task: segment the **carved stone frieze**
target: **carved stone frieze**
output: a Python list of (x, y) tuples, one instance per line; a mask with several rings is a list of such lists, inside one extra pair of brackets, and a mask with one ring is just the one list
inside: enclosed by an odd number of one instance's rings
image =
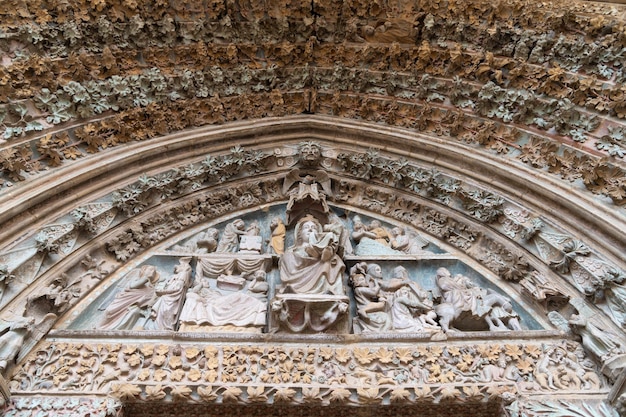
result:
[(565, 399), (553, 400), (549, 399), (535, 400), (528, 400), (524, 399), (515, 401), (506, 407), (506, 417), (516, 417), (531, 416), (535, 417), (546, 416), (557, 416), (574, 415), (578, 417), (618, 417), (620, 414), (613, 408), (604, 401), (596, 399), (581, 399), (577, 400), (571, 399)]
[[(117, 232), (107, 234), (107, 250), (120, 262), (125, 262), (193, 226), (203, 224), (211, 227), (204, 232), (171, 244), (167, 252), (180, 257), (188, 255), (200, 256), (199, 249), (206, 245), (205, 257), (258, 256), (284, 260), (293, 249), (286, 248), (282, 254), (267, 254), (271, 227), (254, 219), (228, 221), (215, 228), (213, 222), (226, 214), (287, 201), (293, 193), (295, 204), (304, 196), (311, 194), (313, 184), (325, 198), (312, 199), (304, 212), (321, 206), (324, 221), (301, 249), (309, 256), (315, 251), (328, 260), (327, 248), (340, 258), (355, 256), (396, 256), (402, 259), (437, 259), (430, 241), (433, 236), (468, 255), (501, 278), (515, 282), (526, 279), (535, 271), (528, 256), (517, 246), (543, 239), (557, 246), (561, 252), (595, 260), (595, 255), (586, 246), (569, 250), (565, 242), (550, 240), (551, 225), (538, 224), (533, 217), (500, 197), (475, 188), (435, 171), (427, 171), (406, 161), (396, 160), (373, 150), (365, 154), (353, 153), (355, 164), (348, 173), (330, 159), (315, 163), (328, 167), (313, 175), (295, 175), (291, 183), (272, 178), (250, 181), (244, 178), (247, 172), (269, 171), (283, 165), (295, 172), (290, 164), (302, 164), (287, 152), (249, 151), (237, 147), (228, 154), (207, 158), (203, 162), (152, 176), (147, 176), (117, 192), (112, 204), (88, 215), (73, 214), (75, 222), (57, 230), (52, 228), (40, 246), (52, 248), (70, 232), (91, 234), (89, 220), (114, 208), (119, 211), (117, 220), (106, 217), (109, 227)], [(253, 284), (266, 289), (250, 295), (261, 308), (255, 308), (257, 320), (243, 325), (181, 316), (181, 330), (195, 332), (230, 332), (242, 330), (233, 327), (264, 329), (266, 311), (270, 311), (269, 330), (302, 333), (300, 318), (294, 321), (288, 317), (307, 316), (308, 332), (328, 331), (327, 319), (332, 316), (339, 333), (350, 333), (351, 301), (345, 292), (336, 293), (342, 300), (309, 300), (312, 294), (298, 295), (297, 291), (278, 291), (270, 303), (266, 293), (282, 288), (271, 283), (284, 278), (283, 287), (287, 290), (290, 273), (253, 281), (235, 269), (222, 271), (222, 285), (237, 286), (239, 281), (252, 288)], [(440, 333), (443, 320), (447, 331), (454, 318), (446, 315), (438, 301), (428, 307), (431, 297), (410, 286), (392, 295), (390, 306), (399, 311), (387, 313), (392, 328), (402, 332), (403, 324), (414, 330), (419, 325), (427, 333)], [(184, 311), (193, 294), (189, 277), (181, 280), (180, 294), (187, 292), (186, 302), (179, 296), (169, 304), (165, 299), (165, 280), (159, 295), (157, 276), (146, 288), (145, 303), (110, 309), (111, 314), (148, 317), (150, 323), (169, 315), (167, 311)], [(467, 309), (484, 321), (484, 329), (520, 331), (520, 312), (513, 309), (509, 299), (486, 305), (484, 313)], [(61, 314), (74, 305), (83, 293), (75, 291), (75, 270), (71, 276), (61, 274), (49, 281), (51, 291), (44, 296)], [(356, 218), (334, 219), (335, 203), (385, 217), (411, 227), (404, 229), (385, 225), (375, 218), (363, 225), (363, 237), (356, 238)], [(550, 371), (548, 376), (535, 376), (538, 385), (551, 388), (550, 377), (569, 381), (553, 385), (562, 390), (582, 370)], [(361, 333), (370, 326), (372, 306), (380, 301), (372, 298), (359, 318)], [(103, 260), (91, 262), (89, 277), (96, 280), (112, 271), (104, 268)], [(204, 192), (196, 194), (179, 172), (190, 172)], [(490, 369), (482, 378), (488, 380), (514, 371)], [(410, 180), (416, 182), (408, 189), (392, 193), (388, 185), (403, 184)], [(373, 162), (376, 168), (365, 174), (360, 173), (361, 158)], [(115, 330), (152, 329), (134, 322), (130, 327), (111, 326)], [(166, 325), (153, 327), (160, 330), (177, 330), (175, 317)], [(210, 303), (224, 307), (231, 301), (210, 298)], [(583, 386), (592, 383), (579, 377), (571, 384)], [(369, 178), (366, 185), (353, 177), (355, 173)], [(215, 186), (221, 181), (236, 181), (236, 186), (229, 185)], [(475, 299), (488, 300), (493, 294), (485, 292)], [(425, 231), (430, 237), (419, 236), (413, 228)], [(293, 239), (290, 231), (278, 239)], [(240, 299), (232, 305), (253, 304)], [(427, 307), (417, 312), (416, 301)], [(132, 222), (120, 223), (125, 217), (134, 217)], [(217, 264), (208, 261), (208, 268), (218, 268)], [(410, 312), (401, 317), (402, 305)], [(208, 311), (204, 301), (195, 304)], [(484, 229), (484, 223), (492, 224), (493, 230)], [(473, 329), (456, 323), (462, 331)], [(302, 308), (303, 297), (307, 299), (308, 307)], [(42, 253), (47, 256), (55, 251), (46, 249)], [(436, 196), (437, 202), (429, 201), (427, 196)], [(190, 394), (194, 399), (198, 394), (191, 388)], [(165, 395), (178, 396), (165, 389)], [(140, 392), (132, 398), (144, 398)], [(120, 291), (120, 300), (126, 296)]]
[(123, 407), (120, 401), (111, 397), (99, 397), (93, 396), (89, 398), (81, 397), (49, 397), (45, 398), (25, 396), (14, 396), (3, 411), (3, 415), (7, 417), (33, 417), (49, 414), (76, 416), (109, 417), (123, 417)]
[(132, 344), (116, 343), (48, 342), (38, 348), (15, 374), (10, 383), (13, 394), (18, 396), (32, 389), (51, 394), (67, 392), (87, 392), (111, 395), (125, 401), (169, 400), (248, 404), (285, 402), (295, 404), (306, 402), (333, 404), (375, 404), (429, 402), (445, 399), (487, 399), (493, 396), (530, 392), (554, 393), (557, 389), (569, 393), (603, 393), (607, 385), (585, 359), (576, 343), (547, 342), (537, 343), (523, 341), (498, 344), (444, 345), (433, 344), (417, 346), (413, 344), (332, 346), (267, 345), (263, 344), (229, 345), (182, 342), (170, 345), (155, 343)]

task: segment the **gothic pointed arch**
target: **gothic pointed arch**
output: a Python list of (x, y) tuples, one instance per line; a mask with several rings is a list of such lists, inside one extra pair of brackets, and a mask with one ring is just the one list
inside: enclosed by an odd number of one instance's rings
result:
[(540, 5), (525, 1), (457, 2), (239, 2), (55, 2), (28, 0), (0, 13), (0, 130), (0, 386), (7, 415), (29, 415), (49, 407), (76, 413), (89, 409), (95, 414), (178, 412), (177, 405), (195, 412), (217, 403), (222, 409), (255, 406), (270, 413), (304, 404), (381, 407), (381, 413), (482, 409), (486, 415), (548, 415), (560, 412), (612, 416), (624, 409), (626, 356), (626, 237), (624, 161), (624, 7), (616, 4), (553, 1)]

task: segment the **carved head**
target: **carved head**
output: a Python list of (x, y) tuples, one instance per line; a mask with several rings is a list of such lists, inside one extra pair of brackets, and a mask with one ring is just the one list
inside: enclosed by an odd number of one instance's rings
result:
[(140, 272), (140, 276), (145, 277), (147, 277), (152, 284), (156, 283), (159, 279), (159, 275), (155, 266), (151, 265), (145, 265), (141, 267)]
[(274, 217), (271, 221), (270, 226), (271, 229), (273, 229), (283, 223), (283, 222), (282, 218), (278, 217)]
[(382, 268), (377, 264), (369, 264), (367, 270), (368, 277), (369, 276), (375, 278), (382, 278)]
[(297, 223), (295, 228), (296, 246), (300, 246), (304, 243), (309, 241), (312, 233), (316, 234), (321, 232), (322, 228), (320, 224), (314, 217), (310, 216), (305, 216)]
[(441, 267), (442, 268), (438, 268), (436, 272), (437, 278), (444, 277), (450, 277), (451, 275), (447, 268)]
[(358, 273), (351, 276), (350, 279), (353, 287), (362, 287), (367, 286), (367, 282), (364, 275), (360, 273)]
[(299, 144), (298, 149), (299, 159), (302, 164), (308, 166), (314, 166), (319, 165), (322, 158), (322, 149), (320, 145), (314, 142), (310, 141), (306, 141)]
[(374, 229), (379, 228), (382, 226), (380, 222), (381, 221), (376, 220), (372, 220), (370, 224), (370, 229)]
[(398, 227), (394, 227), (391, 231), (391, 235), (395, 237), (399, 236), (404, 235), (404, 231), (402, 228)]
[(181, 257), (179, 260), (179, 264), (175, 266), (174, 271), (176, 272), (180, 272), (186, 269), (190, 268), (191, 257)]

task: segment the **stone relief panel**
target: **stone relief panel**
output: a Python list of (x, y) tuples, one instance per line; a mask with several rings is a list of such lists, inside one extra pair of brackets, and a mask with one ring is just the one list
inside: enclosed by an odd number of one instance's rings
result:
[[(339, 256), (366, 255), (372, 250), (378, 253), (417, 255), (431, 252), (427, 241), (415, 231), (419, 228), (460, 249), (506, 280), (525, 283), (528, 290), (538, 273), (529, 264), (526, 255), (484, 233), (474, 225), (466, 224), (412, 196), (390, 193), (379, 187), (346, 179), (338, 180), (330, 175), (337, 170), (354, 177), (367, 179), (369, 184), (386, 184), (398, 186), (465, 211), (480, 222), (489, 223), (505, 235), (538, 254), (558, 272), (564, 274), (581, 289), (594, 296), (619, 325), (623, 325), (620, 287), (624, 272), (600, 259), (583, 245), (578, 249), (560, 245), (540, 219), (496, 195), (464, 184), (437, 171), (424, 169), (401, 160), (395, 160), (375, 150), (339, 154), (314, 142), (303, 142), (270, 152), (233, 148), (228, 155), (208, 156), (205, 161), (151, 177), (142, 177), (140, 181), (114, 193), (112, 203), (95, 203), (84, 205), (70, 213), (72, 223), (45, 226), (30, 246), (19, 247), (22, 257), (12, 250), (4, 254), (12, 263), (0, 264), (0, 303), (7, 301), (25, 285), (18, 282), (33, 280), (55, 262), (60, 261), (70, 246), (78, 247), (87, 235), (101, 232), (111, 225), (118, 212), (121, 217), (140, 213), (160, 201), (205, 186), (207, 181), (222, 181), (248, 173), (267, 171), (273, 165), (291, 168), (283, 178), (251, 184), (241, 184), (233, 188), (209, 193), (164, 213), (147, 218), (118, 234), (107, 243), (107, 250), (122, 262), (159, 243), (175, 232), (223, 214), (257, 204), (289, 198), (287, 210), (276, 214), (276, 226), (263, 226), (263, 236), (259, 236), (260, 225), (249, 224), (241, 231), (236, 224), (222, 226), (218, 231), (214, 226), (169, 248), (178, 253), (248, 253), (252, 254), (284, 252), (287, 230), (304, 211), (315, 209), (325, 227), (336, 221), (330, 218), (329, 203), (335, 202), (359, 207), (395, 219), (402, 224), (389, 225), (388, 230), (376, 226), (378, 219), (369, 219), (368, 233), (379, 237), (360, 236), (359, 221), (354, 221), (356, 230), (342, 229), (337, 249)], [(66, 305), (59, 308), (64, 311), (69, 305), (65, 300), (79, 299), (81, 293), (66, 292), (51, 300)], [(529, 290), (527, 294), (543, 304), (544, 296)], [(550, 301), (567, 299), (561, 294), (555, 294)], [(55, 287), (72, 287), (60, 279)], [(82, 234), (74, 240), (77, 230)], [(18, 268), (35, 271), (27, 273)]]
[[(297, 205), (302, 194), (294, 194), (294, 204), (279, 205), (218, 224), (210, 224), (167, 246), (166, 250), (146, 260), (107, 289), (69, 325), (69, 329), (134, 330), (158, 330), (202, 332), (337, 333), (403, 333), (431, 335), (436, 338), (445, 338), (447, 333), (474, 331), (515, 331), (541, 329), (540, 325), (513, 299), (505, 295), (481, 274), (443, 250), (411, 227), (360, 214), (355, 214), (325, 203), (305, 214), (288, 227), (285, 217), (286, 210)], [(61, 297), (52, 291), (48, 297)]]
[(588, 359), (580, 345), (572, 341), (540, 342), (510, 340), (501, 342), (450, 343), (407, 344), (397, 340), (391, 348), (388, 343), (318, 345), (314, 346), (290, 345), (271, 345), (252, 343), (230, 345), (181, 341), (175, 344), (151, 343), (104, 342), (95, 344), (80, 342), (46, 342), (33, 352), (9, 382), (11, 390), (16, 396), (34, 390), (50, 394), (73, 392), (107, 393), (124, 401), (187, 401), (217, 403), (310, 403), (343, 405), (436, 402), (444, 400), (482, 400), (534, 393), (600, 394), (606, 392), (607, 383)]

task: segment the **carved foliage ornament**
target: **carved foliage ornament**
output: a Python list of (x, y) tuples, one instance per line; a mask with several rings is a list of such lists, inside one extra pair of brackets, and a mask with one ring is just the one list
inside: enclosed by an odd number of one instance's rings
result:
[(34, 389), (45, 393), (81, 392), (108, 393), (125, 401), (170, 400), (210, 402), (234, 402), (242, 404), (283, 402), (297, 404), (313, 402), (324, 404), (384, 404), (392, 402), (407, 403), (448, 399), (463, 400), (479, 400), (522, 392), (553, 392), (558, 388), (574, 393), (601, 393), (606, 384), (584, 360), (577, 344), (553, 344), (511, 343), (469, 346), (439, 345), (385, 347), (381, 346), (323, 347), (249, 345), (245, 346), (140, 344), (136, 345), (101, 343), (96, 345), (80, 343), (47, 343), (31, 355), (11, 381), (12, 392), (17, 396)]
[[(332, 114), (445, 133), (501, 153), (521, 150), (520, 160), (534, 166), (548, 167), (564, 178), (583, 175), (589, 191), (609, 195), (620, 205), (624, 200), (623, 170), (617, 164), (589, 167), (602, 162), (588, 153), (560, 152), (556, 133), (621, 159), (624, 153), (624, 126), (595, 116), (624, 118), (626, 114), (623, 87), (624, 71), (620, 64), (622, 24), (614, 8), (588, 4), (549, 3), (542, 8), (522, 2), (513, 15), (505, 2), (463, 8), (464, 20), (459, 20), (459, 6), (452, 2), (447, 8), (421, 3), (416, 14), (381, 4), (374, 15), (385, 15), (389, 21), (371, 21), (368, 6), (345, 6), (339, 15), (328, 11), (342, 8), (338, 5), (299, 8), (266, 4), (246, 17), (220, 4), (210, 11), (198, 5), (189, 8), (204, 11), (198, 14), (167, 6), (146, 7), (141, 2), (131, 9), (121, 5), (71, 5), (62, 10), (34, 0), (2, 15), (7, 37), (2, 40), (8, 63), (0, 71), (6, 81), (0, 87), (0, 123), (5, 138), (9, 140), (71, 120), (86, 119), (112, 111), (116, 115), (66, 131), (41, 135), (22, 145), (21, 139), (0, 154), (4, 185), (24, 179), (25, 172), (37, 172), (128, 141), (145, 139), (193, 126), (274, 115), (309, 113)], [(543, 138), (531, 139), (510, 123), (529, 125), (544, 130)], [(271, 39), (271, 47), (263, 47), (264, 66), (258, 63), (257, 39)], [(438, 117), (420, 117), (431, 105), (438, 108)], [(570, 27), (582, 28), (594, 41), (582, 37)], [(289, 10), (290, 16), (274, 16), (273, 9)], [(456, 107), (452, 113), (439, 106), (447, 101)], [(388, 96), (382, 101), (369, 98), (371, 94)], [(180, 24), (197, 18), (202, 24)], [(477, 24), (487, 15), (490, 25)], [(142, 51), (143, 60), (134, 59), (138, 50)], [(484, 116), (503, 123), (485, 122)], [(138, 36), (158, 32), (158, 37)], [(571, 164), (578, 157), (585, 164)], [(66, 16), (82, 16), (70, 22)], [(173, 51), (168, 58), (162, 48)], [(356, 106), (349, 101), (358, 95)]]

